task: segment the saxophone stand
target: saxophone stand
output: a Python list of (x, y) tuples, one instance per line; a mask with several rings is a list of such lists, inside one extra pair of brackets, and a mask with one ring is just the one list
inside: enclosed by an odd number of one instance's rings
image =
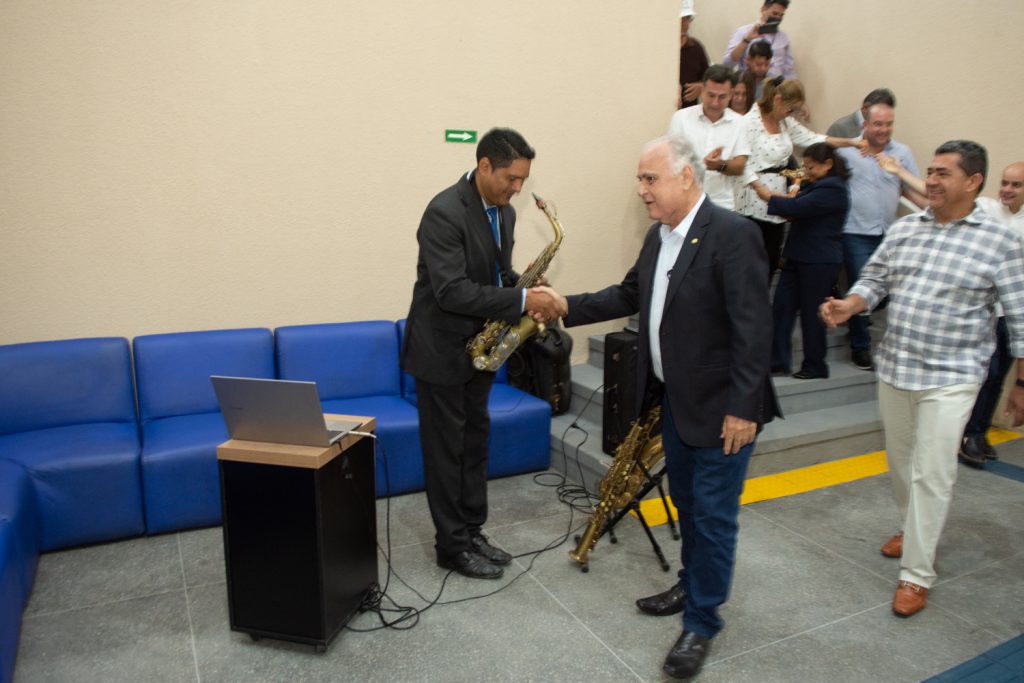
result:
[[(643, 464), (637, 463), (647, 480), (630, 501), (611, 517), (597, 538), (607, 533), (611, 543), (619, 542), (614, 532), (614, 528), (630, 511), (634, 511), (651, 544), (653, 550), (663, 571), (669, 571), (670, 566), (663, 552), (643, 514), (639, 502), (654, 489), (657, 488), (665, 510), (668, 525), (673, 539), (679, 540), (680, 536), (677, 526), (672, 517), (662, 483), (666, 470), (664, 464), (659, 471), (652, 475)], [(585, 563), (580, 569), (585, 573), (589, 571), (589, 566)]]

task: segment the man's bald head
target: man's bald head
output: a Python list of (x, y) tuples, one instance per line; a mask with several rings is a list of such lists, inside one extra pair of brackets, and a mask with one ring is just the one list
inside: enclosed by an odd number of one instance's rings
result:
[(1024, 162), (1016, 162), (1011, 164), (1004, 169), (1000, 184), (999, 195), (999, 201), (1013, 213), (1019, 212), (1024, 204)]

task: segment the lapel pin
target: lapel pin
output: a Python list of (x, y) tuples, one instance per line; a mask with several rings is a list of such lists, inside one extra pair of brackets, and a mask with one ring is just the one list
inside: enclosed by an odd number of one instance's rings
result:
[(699, 238), (694, 238), (691, 240), (691, 244), (696, 244), (699, 242)]

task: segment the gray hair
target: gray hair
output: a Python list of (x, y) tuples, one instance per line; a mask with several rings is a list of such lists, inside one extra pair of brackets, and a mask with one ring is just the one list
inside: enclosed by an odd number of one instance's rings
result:
[(672, 173), (677, 176), (681, 174), (685, 166), (691, 166), (697, 183), (703, 186), (705, 166), (702, 159), (686, 139), (681, 136), (673, 135), (665, 135), (650, 141), (644, 147), (645, 152), (656, 146), (665, 143), (667, 144), (669, 164)]

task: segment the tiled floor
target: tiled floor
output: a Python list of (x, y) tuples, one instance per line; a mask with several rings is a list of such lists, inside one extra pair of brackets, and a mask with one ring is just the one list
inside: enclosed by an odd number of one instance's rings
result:
[[(257, 642), (228, 628), (221, 530), (206, 529), (43, 555), (33, 594), (25, 614), (15, 680), (91, 682), (184, 681), (660, 681), (663, 657), (679, 633), (678, 617), (653, 618), (637, 613), (632, 600), (668, 588), (675, 576), (661, 572), (638, 525), (629, 519), (620, 524), (617, 545), (602, 539), (591, 556), (591, 571), (584, 575), (569, 562), (567, 535), (586, 520), (559, 502), (553, 489), (537, 485), (529, 475), (491, 482), (489, 535), (495, 542), (518, 554), (561, 543), (548, 553), (519, 557), (501, 583), (450, 577), (437, 604), (426, 611), (409, 631), (342, 632), (325, 654), (316, 654), (311, 647), (267, 640)], [(877, 549), (897, 527), (886, 474), (788, 498), (751, 504), (743, 509), (733, 595), (723, 611), (727, 629), (716, 639), (700, 681), (917, 681), (941, 673), (1023, 632), (1024, 617), (1024, 482), (961, 467), (951, 513), (939, 551), (939, 578), (924, 612), (906, 621), (892, 615), (889, 606), (897, 575), (896, 561), (882, 557)], [(422, 607), (441, 590), (445, 573), (433, 563), (431, 524), (423, 495), (393, 498), (390, 509), (393, 574), (387, 591), (400, 604)], [(999, 446), (1004, 462), (1024, 466), (1024, 440)], [(661, 526), (654, 531), (677, 568), (678, 546)], [(380, 623), (369, 613), (355, 617), (350, 626), (365, 629)], [(379, 525), (384, 539), (385, 504), (379, 500)]]

